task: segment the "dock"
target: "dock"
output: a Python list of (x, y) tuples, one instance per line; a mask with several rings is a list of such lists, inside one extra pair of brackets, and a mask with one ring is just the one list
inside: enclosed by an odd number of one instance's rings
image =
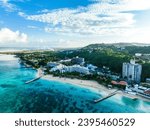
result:
[(24, 83), (27, 84), (28, 84), (40, 79), (42, 76), (38, 77), (34, 79), (30, 80)]
[(28, 84), (38, 80), (43, 76), (43, 72), (39, 67), (37, 75), (39, 76), (35, 78), (24, 83), (27, 84)]
[(95, 102), (93, 103), (97, 103), (107, 99), (115, 95), (116, 93), (117, 95), (118, 90), (115, 91), (104, 97), (93, 101)]

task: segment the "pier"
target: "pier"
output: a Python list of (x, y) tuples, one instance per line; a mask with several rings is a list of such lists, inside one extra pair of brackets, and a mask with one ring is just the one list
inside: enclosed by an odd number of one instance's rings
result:
[(38, 77), (34, 79), (30, 80), (24, 83), (27, 84), (28, 84), (40, 79), (42, 76)]
[(33, 79), (26, 82), (24, 83), (27, 84), (28, 84), (38, 80), (43, 76), (43, 72), (41, 68), (39, 68), (37, 73), (38, 77)]
[(115, 91), (104, 97), (93, 101), (95, 102), (93, 103), (97, 103), (107, 99), (115, 95), (116, 93), (117, 95), (118, 90)]

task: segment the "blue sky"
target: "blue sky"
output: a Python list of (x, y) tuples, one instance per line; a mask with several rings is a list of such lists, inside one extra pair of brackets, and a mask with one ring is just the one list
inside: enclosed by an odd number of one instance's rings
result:
[(78, 47), (87, 45), (93, 43), (100, 43), (104, 42), (108, 43), (123, 42), (137, 42), (150, 43), (150, 37), (149, 39), (150, 29), (150, 2), (147, 0), (0, 0), (0, 46), (30, 46), (69, 47)]

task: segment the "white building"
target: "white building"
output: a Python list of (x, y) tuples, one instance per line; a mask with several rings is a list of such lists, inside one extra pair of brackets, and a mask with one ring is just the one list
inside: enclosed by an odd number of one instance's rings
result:
[(146, 83), (150, 83), (150, 78), (146, 78)]
[(59, 71), (60, 73), (71, 72), (76, 72), (84, 74), (89, 74), (90, 73), (88, 68), (80, 66), (80, 65), (67, 66), (60, 64), (57, 66), (52, 68), (50, 71), (51, 72)]
[(71, 59), (66, 59), (68, 60), (60, 60), (59, 63), (67, 62), (71, 62)]
[(125, 79), (129, 82), (134, 81), (132, 82), (139, 83), (140, 83), (141, 79), (142, 66), (139, 64), (135, 63), (135, 60), (131, 60), (130, 63), (123, 63), (122, 71), (122, 75), (124, 79)]
[(140, 53), (135, 53), (136, 58), (137, 57), (141, 57), (143, 55)]
[(66, 71), (67, 66), (63, 65), (64, 64), (60, 64), (56, 66), (51, 69), (50, 72), (53, 72), (58, 71), (62, 73)]
[(47, 67), (51, 67), (49, 68), (55, 67), (59, 65), (59, 63), (55, 62), (48, 62), (47, 65)]
[(91, 71), (95, 71), (98, 67), (91, 64), (87, 64), (87, 68)]
[(68, 66), (67, 71), (70, 72), (78, 72), (84, 74), (89, 74), (90, 73), (88, 68), (80, 66), (81, 65), (74, 65), (72, 66)]
[(77, 57), (72, 58), (71, 61), (73, 64), (84, 65), (85, 61), (85, 59), (83, 58), (81, 58), (77, 56)]

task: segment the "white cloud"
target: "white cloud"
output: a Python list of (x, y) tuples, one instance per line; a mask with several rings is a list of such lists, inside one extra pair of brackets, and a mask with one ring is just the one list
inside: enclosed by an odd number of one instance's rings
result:
[(0, 6), (6, 10), (4, 11), (12, 12), (20, 10), (18, 7), (19, 6), (17, 6), (12, 2), (23, 2), (27, 0), (0, 0)]
[(1, 29), (0, 30), (0, 43), (18, 43), (22, 42), (23, 43), (27, 42), (27, 35), (23, 33), (21, 33), (18, 31), (15, 32), (7, 28), (3, 28)]
[(0, 0), (0, 6), (4, 8), (5, 8), (6, 11), (11, 11), (9, 12), (16, 10), (16, 6), (15, 5), (10, 3), (10, 0)]
[(30, 20), (42, 22), (47, 24), (45, 28), (46, 33), (47, 32), (52, 32), (70, 35), (74, 34), (85, 35), (91, 34), (96, 35), (125, 35), (135, 33), (136, 27), (134, 30), (134, 24), (136, 21), (136, 19), (134, 19), (134, 14), (130, 11), (138, 11), (150, 9), (150, 1), (146, 0), (90, 0), (94, 3), (86, 7), (79, 7), (76, 9), (71, 9), (65, 8), (61, 9), (53, 10), (49, 12), (43, 12), (43, 14), (32, 15), (28, 15), (21, 12), (18, 14), (28, 20)]
[(47, 13), (51, 11), (47, 9), (43, 9), (43, 10), (37, 12), (40, 13)]
[(27, 28), (32, 29), (38, 29), (38, 27), (36, 26), (28, 25)]

